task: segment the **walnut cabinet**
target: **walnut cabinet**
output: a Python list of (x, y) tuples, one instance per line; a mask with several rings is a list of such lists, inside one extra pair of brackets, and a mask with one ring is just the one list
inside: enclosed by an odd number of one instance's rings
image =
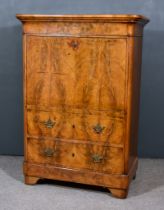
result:
[(21, 14), (16, 17), (21, 20), (23, 24), (23, 49), (24, 71), (24, 170), (25, 184), (35, 184), (38, 180), (43, 178), (67, 181), (101, 186), (109, 189), (114, 196), (121, 198), (126, 198), (130, 182), (136, 173), (137, 165), (137, 142), (140, 80), (141, 60), (143, 29), (144, 25), (148, 22), (148, 19), (139, 15), (37, 15)]

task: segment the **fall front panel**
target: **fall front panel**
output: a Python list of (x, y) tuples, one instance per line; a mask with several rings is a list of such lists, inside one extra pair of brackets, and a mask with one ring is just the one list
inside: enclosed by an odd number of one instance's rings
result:
[(26, 84), (27, 90), (27, 105), (33, 105), (36, 107), (42, 106), (47, 108), (50, 107), (61, 107), (64, 112), (67, 107), (88, 110), (88, 109), (99, 110), (105, 110), (114, 109), (121, 110), (125, 108), (126, 82), (126, 55), (127, 51), (126, 46), (126, 38), (77, 38), (55, 37), (29, 36), (28, 34), (26, 44), (26, 69), (27, 74), (26, 76), (27, 80)]

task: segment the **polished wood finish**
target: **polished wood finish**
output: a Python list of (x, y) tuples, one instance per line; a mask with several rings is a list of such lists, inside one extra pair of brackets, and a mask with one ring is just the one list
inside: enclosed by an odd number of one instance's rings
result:
[(110, 187), (109, 191), (113, 194), (112, 195), (118, 198), (126, 198), (128, 193), (128, 189), (111, 189)]
[(30, 185), (34, 185), (38, 182), (40, 178), (39, 177), (27, 176), (25, 174), (25, 184)]
[[(27, 145), (27, 150), (31, 152), (28, 155), (28, 161), (33, 163), (54, 165), (68, 168), (77, 169), (85, 169), (102, 172), (107, 173), (118, 174), (122, 174), (124, 171), (124, 162), (123, 149), (119, 148), (111, 147), (94, 144), (80, 142), (78, 143), (65, 141), (61, 139), (55, 141), (51, 139), (48, 140), (34, 139), (29, 138)], [(95, 159), (95, 155), (100, 156), (100, 160)]]
[(24, 85), (24, 138), (25, 152), (24, 171), (26, 184), (34, 184), (41, 178), (53, 179), (102, 186), (108, 188), (115, 197), (124, 198), (127, 196), (129, 185), (135, 175), (138, 163), (137, 156), (137, 143), (139, 94), (143, 27), (149, 20), (141, 15), (27, 15), (16, 15), (23, 23)]

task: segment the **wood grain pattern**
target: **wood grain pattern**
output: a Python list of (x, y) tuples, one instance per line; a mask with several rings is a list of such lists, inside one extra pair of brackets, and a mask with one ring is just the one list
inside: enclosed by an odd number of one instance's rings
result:
[(24, 171), (26, 184), (35, 184), (41, 178), (46, 178), (63, 180), (96, 185), (107, 187), (115, 197), (124, 198), (127, 196), (129, 185), (136, 173), (138, 163), (137, 158), (137, 139), (139, 103), (139, 93), (141, 62), (141, 55), (143, 27), (149, 20), (141, 15), (16, 15), (23, 22), (24, 84), (24, 130), (25, 154)]
[(25, 183), (28, 185), (32, 185), (36, 184), (39, 180), (41, 178), (37, 177), (29, 176), (25, 176)]
[(137, 149), (138, 135), (138, 129), (139, 109), (140, 88), (141, 64), (142, 50), (142, 37), (132, 37), (134, 38), (129, 38), (128, 44), (129, 52), (130, 50), (129, 56), (129, 60), (128, 65), (129, 73), (128, 77), (129, 77), (128, 87), (127, 94), (127, 123), (127, 127), (125, 137), (126, 135), (125, 142), (125, 173), (128, 173), (134, 160), (138, 155)]
[(139, 15), (124, 15), (126, 14), (118, 15), (62, 15), (32, 15), (28, 14), (24, 15), (20, 14), (16, 17), (23, 22), (23, 29), (24, 33), (29, 34), (43, 34), (50, 35), (52, 34), (56, 36), (81, 36), (79, 37), (86, 36), (142, 36), (143, 31), (141, 25), (143, 26), (149, 21), (146, 17)]
[[(104, 35), (113, 35), (113, 36), (117, 35), (126, 36), (128, 33), (127, 26), (126, 24), (114, 23), (116, 24), (110, 23), (96, 23), (90, 22), (92, 23), (77, 22), (73, 23), (65, 22), (51, 22), (47, 24), (48, 23), (42, 22), (36, 22), (29, 23), (29, 22), (24, 24), (24, 32), (28, 34), (39, 35), (44, 35), (65, 36), (90, 36), (102, 36), (102, 31)], [(140, 33), (136, 33), (136, 35), (140, 35)]]
[(92, 22), (96, 22), (96, 23), (100, 22), (104, 23), (105, 22), (121, 23), (125, 22), (130, 23), (146, 24), (149, 20), (149, 19), (142, 15), (134, 14), (99, 14), (95, 15), (91, 14), (74, 14), (76, 15), (70, 14), (66, 15), (58, 14), (54, 15), (44, 14), (18, 14), (15, 16), (23, 22), (30, 21), (34, 22), (37, 21), (37, 22), (41, 21), (56, 22), (54, 21), (69, 22)]
[[(124, 165), (123, 148), (117, 148), (111, 147), (92, 144), (74, 143), (63, 142), (62, 140), (57, 140), (39, 139), (28, 139), (27, 147), (28, 153), (28, 161), (32, 163), (44, 164), (48, 164), (52, 165), (59, 166), (66, 168), (81, 169), (85, 169), (107, 173), (116, 174), (122, 174), (124, 170)], [(96, 162), (94, 159), (94, 155), (99, 155), (102, 159)], [(52, 151), (51, 155), (46, 153), (48, 149)]]
[[(126, 39), (92, 39), (82, 38), (78, 40), (79, 45), (78, 49), (73, 49), (70, 45), (71, 42), (76, 42), (77, 40), (72, 38), (65, 38), (28, 36), (27, 41), (27, 49), (28, 53), (27, 58), (27, 104), (39, 105), (48, 107), (60, 106), (62, 105), (64, 110), (65, 105), (77, 108), (104, 110), (108, 110), (109, 108), (124, 109), (125, 85), (126, 76), (125, 72), (126, 68)], [(119, 76), (119, 83), (115, 82)], [(119, 54), (117, 52), (122, 49)]]
[(106, 187), (113, 189), (128, 189), (129, 183), (130, 183), (132, 178), (133, 178), (134, 172), (137, 168), (137, 162), (138, 164), (137, 158), (133, 163), (133, 164), (127, 175), (125, 174), (120, 174), (122, 175), (116, 174), (109, 174), (97, 172), (89, 170), (69, 169), (46, 164), (47, 165), (33, 163), (25, 162), (24, 163), (24, 172), (25, 176), (31, 176), (35, 177), (51, 179), (67, 181), (81, 183)]
[(109, 188), (109, 189), (113, 196), (120, 198), (126, 198), (128, 193), (128, 189), (113, 189)]
[[(89, 141), (106, 142), (114, 145), (123, 146), (124, 120), (119, 120), (121, 119), (106, 117), (109, 115), (106, 112), (102, 113), (102, 112), (96, 115), (92, 114), (84, 115), (80, 114), (76, 114), (68, 112), (62, 113), (64, 112), (53, 112), (43, 111), (29, 110), (27, 113), (27, 134), (30, 136), (39, 136), (57, 138), (63, 138), (69, 140), (73, 139)], [(101, 133), (97, 133), (94, 128), (99, 124), (102, 128)], [(53, 127), (49, 127), (45, 124), (49, 119), (53, 123)]]

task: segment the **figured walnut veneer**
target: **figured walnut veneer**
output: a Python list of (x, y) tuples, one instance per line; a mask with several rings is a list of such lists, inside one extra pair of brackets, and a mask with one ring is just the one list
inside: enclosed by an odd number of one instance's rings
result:
[(23, 43), (24, 65), (24, 132), (25, 152), (24, 171), (26, 184), (34, 184), (40, 179), (45, 178), (62, 180), (102, 186), (108, 188), (114, 196), (124, 199), (127, 195), (130, 182), (135, 175), (137, 167), (137, 141), (138, 119), (139, 95), (141, 60), (142, 37), (144, 25), (149, 21), (145, 17), (138, 15), (30, 15), (17, 15), (17, 18), (21, 20), (23, 24)]

